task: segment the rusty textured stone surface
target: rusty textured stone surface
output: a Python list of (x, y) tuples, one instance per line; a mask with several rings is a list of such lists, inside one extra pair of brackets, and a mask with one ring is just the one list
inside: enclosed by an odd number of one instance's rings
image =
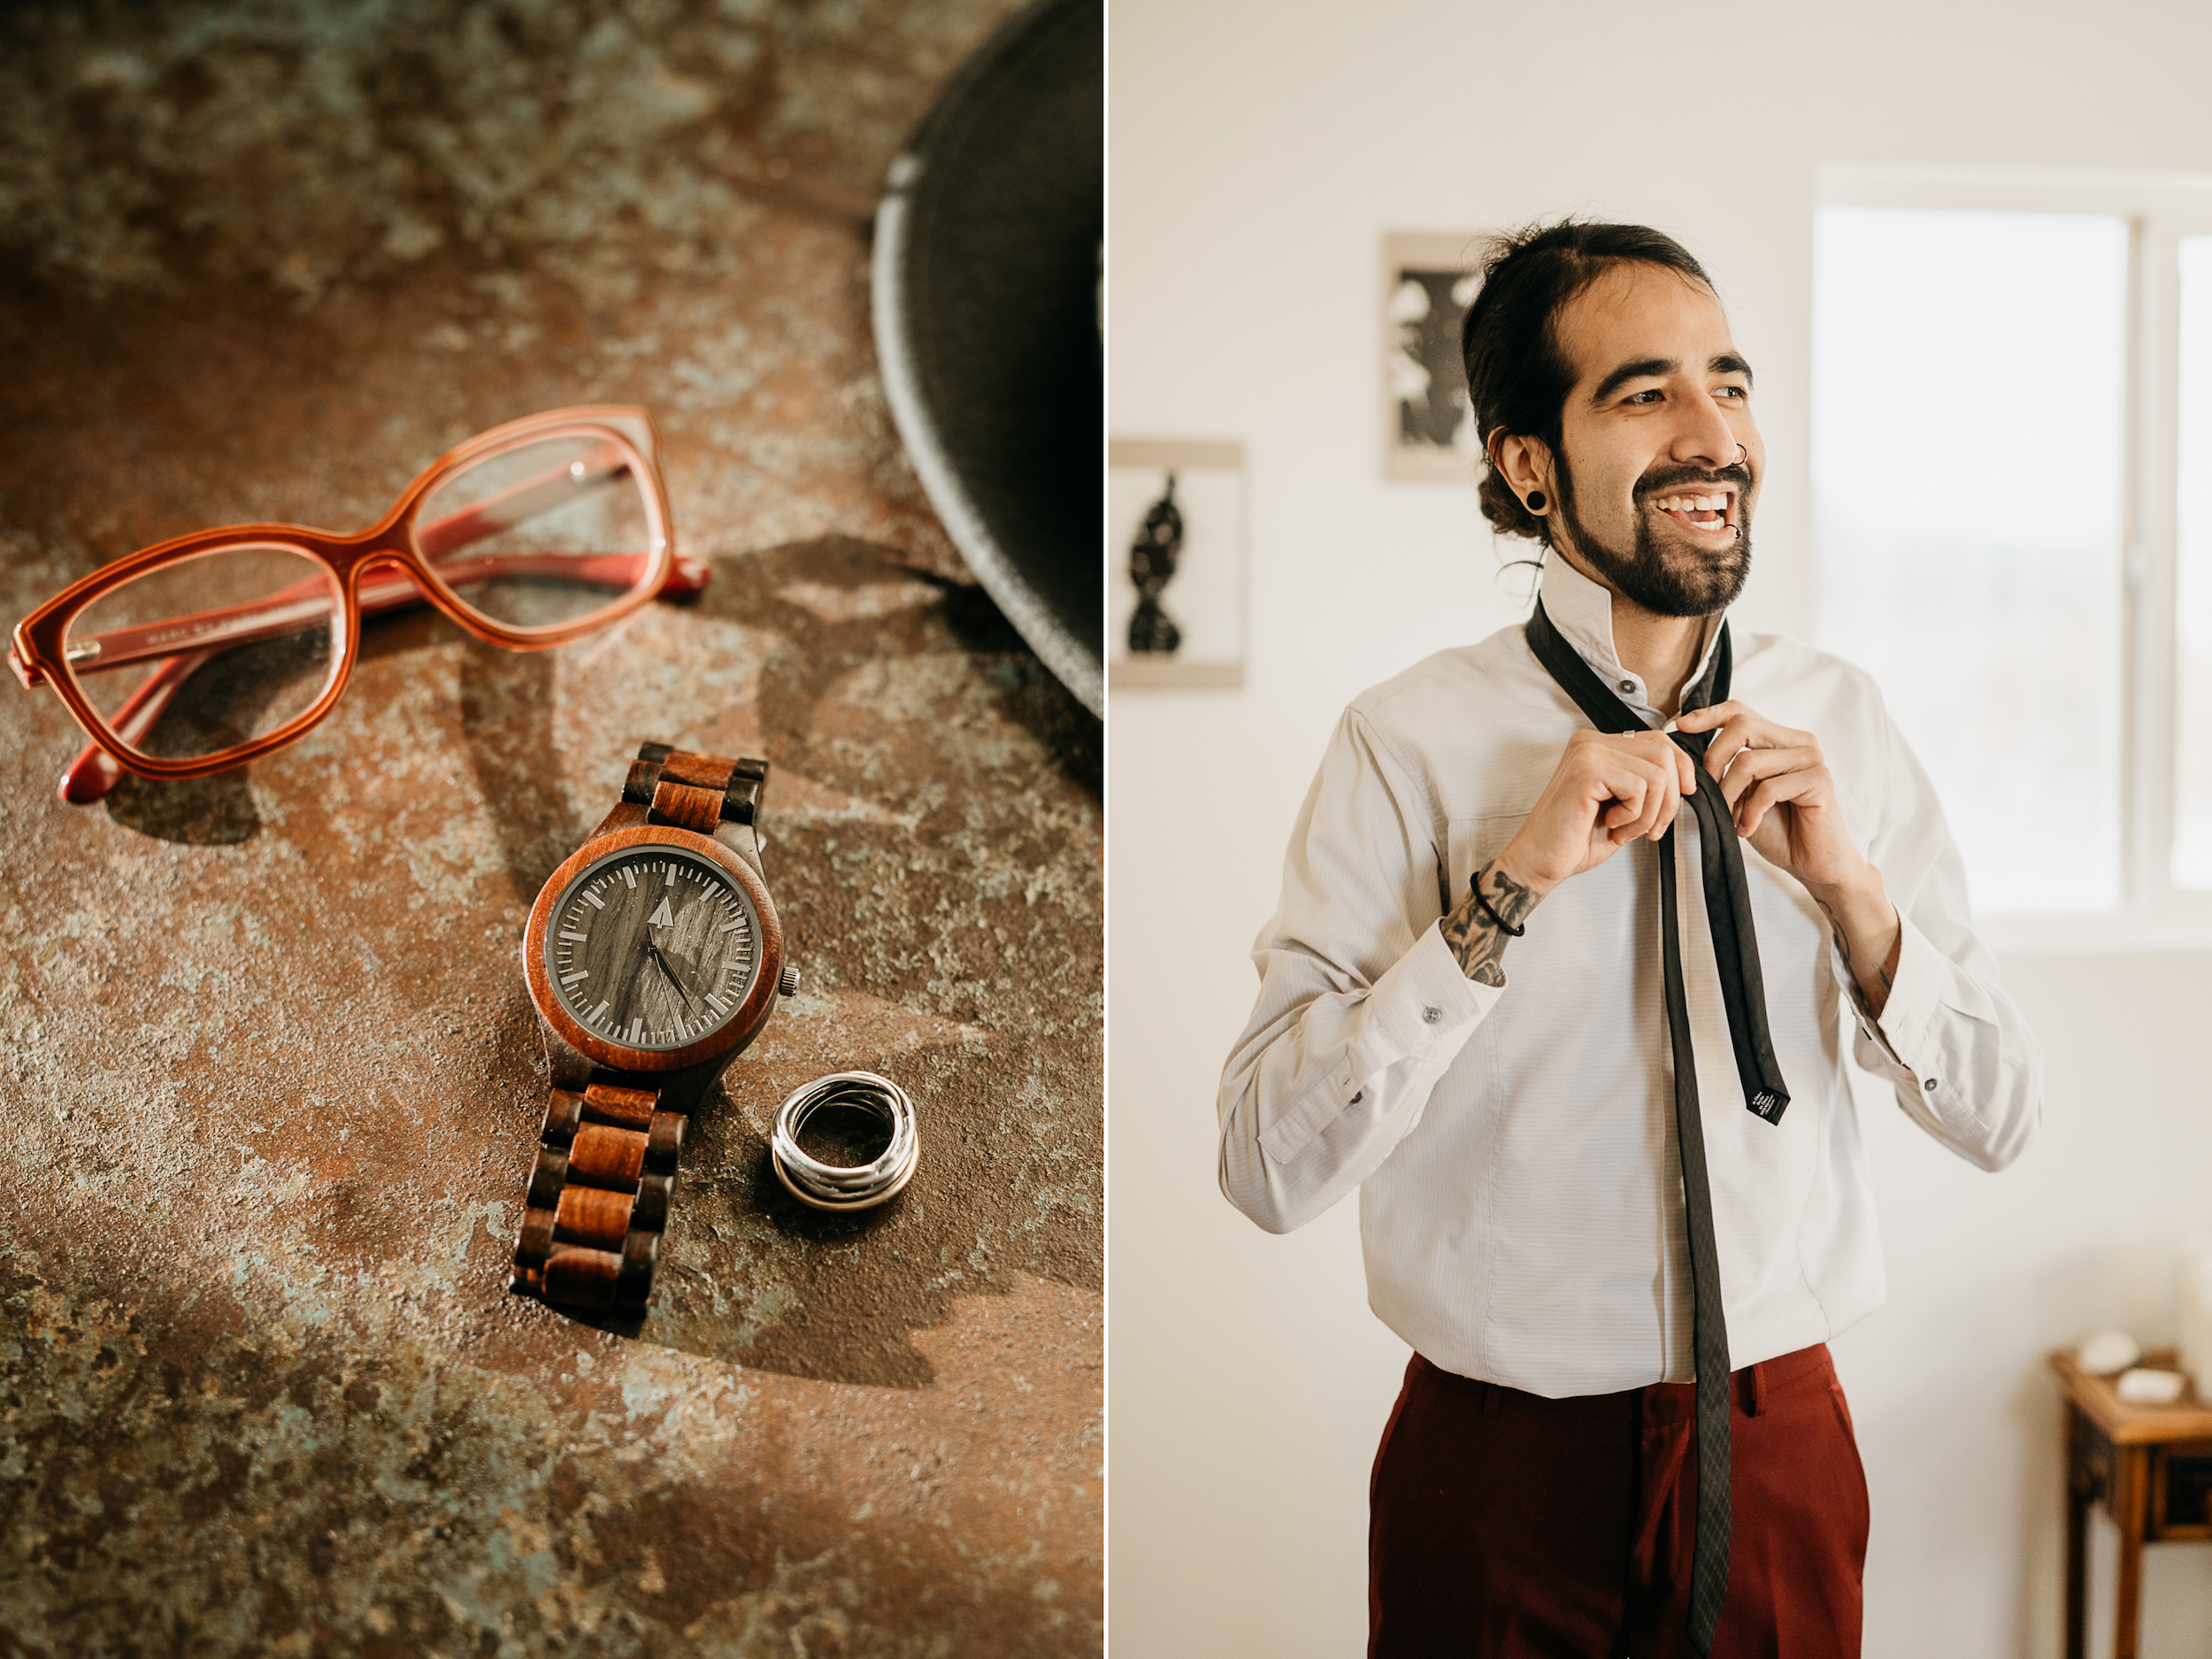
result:
[[(104, 808), (65, 808), (52, 786), (80, 740), (55, 696), (0, 685), (0, 1655), (1054, 1655), (1098, 1651), (1102, 1613), (1101, 825), (1097, 726), (1043, 672), (970, 580), (905, 466), (879, 397), (868, 330), (867, 219), (883, 169), (949, 73), (1011, 8), (1002, 1), (455, 6), (16, 6), (0, 14), (0, 358), (10, 365), (0, 468), (0, 617), (10, 622), (99, 561), (199, 526), (268, 518), (356, 528), (449, 442), (513, 415), (579, 401), (641, 402), (661, 421), (680, 540), (715, 563), (707, 594), (551, 654), (503, 654), (425, 614), (371, 625), (345, 701), (309, 739), (247, 772), (183, 787), (127, 783)], [(805, 983), (694, 1124), (653, 1310), (638, 1328), (576, 1320), (503, 1293), (544, 1081), (517, 946), (536, 887), (612, 801), (637, 740), (770, 757), (768, 873)], [(818, 1217), (782, 1194), (764, 1153), (775, 1102), (810, 1076), (858, 1065), (899, 1077), (924, 1113), (923, 1167), (899, 1202), (865, 1219)]]

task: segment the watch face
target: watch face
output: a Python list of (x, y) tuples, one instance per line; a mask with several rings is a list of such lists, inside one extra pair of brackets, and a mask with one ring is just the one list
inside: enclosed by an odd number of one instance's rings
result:
[(760, 923), (749, 897), (727, 872), (706, 857), (666, 844), (643, 843), (610, 853), (588, 864), (561, 894), (546, 926), (543, 959), (551, 989), (572, 1017), (592, 1034), (629, 1048), (667, 1052), (697, 1043), (737, 1015), (760, 969)]

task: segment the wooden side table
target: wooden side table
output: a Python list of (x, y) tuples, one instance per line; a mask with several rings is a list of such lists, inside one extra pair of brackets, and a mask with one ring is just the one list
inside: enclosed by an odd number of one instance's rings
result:
[[(2060, 1351), (2049, 1360), (2066, 1388), (2068, 1481), (2065, 1659), (2085, 1659), (2087, 1515), (2092, 1502), (2102, 1502), (2120, 1534), (2114, 1659), (2138, 1659), (2142, 1548), (2147, 1542), (2212, 1539), (2212, 1408), (2189, 1394), (2170, 1406), (2131, 1405), (2117, 1399), (2116, 1378), (2090, 1377), (2078, 1371), (2070, 1351)], [(2175, 1369), (2174, 1350), (2147, 1350), (2141, 1363), (2151, 1368)]]

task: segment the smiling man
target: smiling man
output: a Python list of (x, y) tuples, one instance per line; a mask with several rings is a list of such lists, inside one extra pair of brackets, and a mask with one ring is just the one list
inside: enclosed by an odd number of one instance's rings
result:
[(1261, 994), (1222, 1079), (1220, 1179), (1230, 1200), (1269, 1230), (1294, 1228), (1357, 1187), (1371, 1308), (1416, 1350), (1377, 1455), (1371, 1498), (1371, 1655), (1840, 1656), (1858, 1654), (1867, 1490), (1826, 1341), (1879, 1305), (1884, 1272), (1845, 1053), (1891, 1085), (1903, 1111), (1959, 1156), (1993, 1171), (2016, 1157), (2040, 1117), (2040, 1056), (1969, 922), (1962, 868), (1931, 787), (1862, 672), (1785, 637), (1733, 636), (1724, 618), (1751, 570), (1751, 526), (1767, 457), (1751, 409), (1753, 377), (1705, 272), (1678, 243), (1647, 227), (1566, 222), (1498, 241), (1463, 335), (1471, 400), (1488, 463), (1479, 497), (1494, 528), (1543, 546), (1540, 600), (1528, 624), (1429, 659), (1355, 700), (1340, 722), (1292, 835), (1279, 908), (1256, 945)]

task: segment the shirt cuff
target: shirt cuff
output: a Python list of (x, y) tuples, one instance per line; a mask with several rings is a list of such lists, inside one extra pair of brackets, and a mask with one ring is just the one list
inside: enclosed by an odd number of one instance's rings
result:
[(1919, 1080), (1918, 1070), (1903, 1056), (1924, 1050), (1925, 1037), (1940, 998), (1940, 989), (1952, 965), (1901, 911), (1898, 912), (1901, 933), (1898, 965), (1882, 1011), (1876, 1015), (1840, 951), (1832, 940), (1832, 959), (1836, 975), (1851, 1002), (1862, 1036), (1901, 1074)]
[(1440, 1042), (1456, 1042), (1494, 1006), (1505, 987), (1471, 981), (1440, 933), (1440, 922), (1431, 926), (1408, 951), (1374, 983), (1365, 1004), (1366, 1025), (1348, 1055), (1355, 1076), (1371, 1076), (1400, 1058), (1422, 1056)]

